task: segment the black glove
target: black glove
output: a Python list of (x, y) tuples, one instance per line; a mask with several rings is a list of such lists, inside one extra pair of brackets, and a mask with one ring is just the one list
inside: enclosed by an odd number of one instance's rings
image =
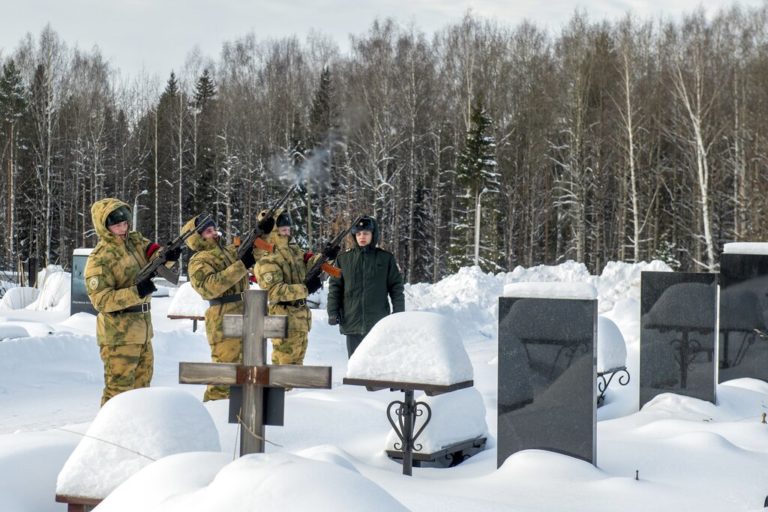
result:
[(342, 315), (341, 310), (337, 312), (329, 315), (328, 321), (329, 325), (337, 325), (341, 323), (342, 323)]
[(307, 288), (309, 296), (322, 287), (322, 283), (319, 276), (315, 276), (303, 282)]
[(326, 247), (322, 252), (323, 256), (329, 260), (335, 260), (338, 255), (340, 251), (340, 246), (336, 246)]
[(173, 262), (178, 261), (181, 255), (182, 251), (181, 247), (177, 247), (177, 248), (170, 250), (165, 253), (166, 259), (167, 261), (171, 261)]
[(253, 254), (253, 248), (248, 249), (250, 250), (245, 251), (243, 255), (240, 258), (246, 268), (252, 268), (255, 263), (255, 258)]
[(157, 289), (151, 279), (145, 279), (137, 283), (137, 290), (139, 297), (143, 298), (157, 290)]
[(275, 225), (275, 221), (273, 217), (269, 216), (261, 220), (258, 224), (259, 229), (263, 234), (267, 234), (271, 233)]

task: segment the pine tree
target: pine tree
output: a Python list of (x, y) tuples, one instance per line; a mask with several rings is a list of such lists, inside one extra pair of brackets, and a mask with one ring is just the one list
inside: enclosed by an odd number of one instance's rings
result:
[(14, 216), (16, 208), (16, 159), (17, 151), (20, 145), (17, 126), (27, 107), (27, 98), (20, 71), (16, 67), (13, 60), (9, 60), (3, 67), (3, 73), (0, 79), (0, 132), (4, 140), (2, 154), (6, 155), (2, 165), (6, 172), (5, 186), (6, 190), (6, 219), (7, 237), (5, 243), (5, 255), (9, 263), (13, 261), (15, 253), (15, 220)]
[(192, 192), (192, 210), (196, 212), (211, 212), (216, 200), (215, 184), (216, 167), (218, 159), (217, 146), (218, 118), (219, 105), (217, 99), (217, 90), (213, 79), (206, 68), (196, 82), (193, 95), (193, 135)]
[[(492, 121), (483, 107), (482, 98), (478, 99), (471, 112), (470, 125), (465, 141), (465, 145), (459, 157), (459, 165), (457, 171), (457, 185), (462, 194), (458, 196), (456, 218), (463, 220), (456, 224), (451, 242), (449, 261), (449, 268), (453, 273), (460, 268), (474, 263), (476, 213), (479, 205), (481, 213), (480, 224), (480, 267), (486, 269), (495, 268), (498, 257), (493, 253), (496, 245), (493, 232), (493, 218), (498, 215), (495, 206), (495, 202), (485, 195), (489, 193), (497, 195), (500, 188), (500, 181), (495, 154), (495, 138), (491, 135)], [(485, 199), (485, 208), (480, 201)]]

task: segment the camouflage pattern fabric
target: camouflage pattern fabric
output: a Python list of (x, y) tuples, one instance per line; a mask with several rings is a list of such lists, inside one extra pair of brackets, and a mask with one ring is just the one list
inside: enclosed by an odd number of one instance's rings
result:
[[(98, 311), (96, 336), (99, 347), (125, 347), (135, 344), (139, 354), (145, 354), (135, 366), (114, 362), (109, 359), (111, 351), (101, 351), (105, 369), (105, 385), (103, 403), (117, 393), (127, 390), (125, 383), (130, 382), (137, 387), (148, 386), (151, 379), (152, 350), (150, 342), (153, 334), (150, 312), (113, 313), (127, 308), (150, 302), (152, 295), (140, 298), (134, 281), (141, 268), (148, 263), (146, 248), (150, 242), (139, 233), (130, 231), (124, 240), (112, 234), (105, 225), (108, 215), (118, 208), (127, 204), (113, 198), (96, 201), (91, 208), (93, 226), (99, 237), (99, 242), (88, 258), (84, 273), (87, 293), (94, 307)], [(120, 375), (119, 382), (112, 382), (110, 375)], [(113, 368), (117, 365), (126, 371), (114, 373)]]
[[(188, 270), (191, 285), (203, 299), (210, 300), (247, 291), (249, 285), (248, 270), (237, 256), (237, 250), (234, 245), (222, 246), (218, 240), (204, 240), (197, 232), (186, 240), (187, 245), (196, 253), (190, 259)], [(223, 334), (223, 319), (226, 314), (243, 314), (243, 302), (232, 302), (211, 306), (206, 310), (205, 317), (206, 334), (211, 351), (212, 362), (238, 363), (242, 361), (242, 342), (240, 338), (225, 338)], [(208, 386), (204, 395), (204, 401), (229, 398), (229, 386)], [(194, 217), (185, 224), (182, 231), (194, 229)]]
[(117, 346), (103, 345), (100, 349), (100, 354), (105, 370), (105, 386), (101, 401), (102, 406), (111, 398), (122, 392), (149, 386), (153, 373), (153, 349), (150, 341), (145, 344), (130, 344)]
[(288, 317), (288, 337), (272, 339), (273, 348), (272, 359), (273, 364), (302, 364), (307, 347), (308, 333), (311, 327), (311, 311), (307, 305), (291, 305), (283, 303), (305, 300), (307, 296), (307, 289), (303, 282), (309, 269), (321, 255), (316, 255), (304, 262), (304, 251), (294, 244), (290, 243), (290, 237), (280, 235), (276, 228), (269, 236), (269, 240), (275, 247), (273, 254), (262, 257), (255, 266), (257, 279), (260, 287), (268, 292), (269, 315), (284, 315)]

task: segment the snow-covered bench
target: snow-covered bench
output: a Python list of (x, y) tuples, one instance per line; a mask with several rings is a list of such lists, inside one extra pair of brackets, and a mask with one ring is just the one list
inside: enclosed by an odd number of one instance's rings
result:
[[(364, 386), (369, 392), (384, 389), (403, 391), (405, 399), (392, 401), (387, 408), (387, 417), (394, 430), (389, 437), (387, 453), (390, 457), (403, 462), (403, 474), (411, 475), (412, 467), (430, 464), (445, 467), (452, 466), (483, 449), (486, 439), (485, 409), (479, 393), (473, 389), (473, 372), (471, 363), (456, 329), (451, 328), (451, 320), (439, 314), (423, 312), (407, 312), (391, 315), (378, 322), (366, 337), (350, 359), (344, 384)], [(414, 391), (423, 390), (428, 398), (418, 401), (414, 400)], [(445, 394), (463, 389), (460, 393)]]
[(193, 320), (193, 332), (197, 331), (197, 322), (204, 320), (205, 312), (209, 305), (192, 287), (191, 283), (187, 282), (178, 287), (175, 291), (167, 312), (167, 318), (174, 320), (177, 319), (188, 319)]

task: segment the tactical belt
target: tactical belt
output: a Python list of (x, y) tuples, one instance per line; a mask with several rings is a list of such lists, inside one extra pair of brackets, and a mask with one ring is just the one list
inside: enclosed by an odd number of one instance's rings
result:
[(281, 302), (276, 303), (277, 305), (287, 307), (302, 307), (306, 305), (306, 300), (304, 299), (298, 299), (300, 300)]
[(113, 314), (136, 313), (150, 312), (151, 308), (150, 303), (142, 303), (142, 304), (135, 306), (130, 307), (120, 310), (112, 312), (110, 313)]
[(222, 297), (214, 299), (208, 301), (211, 307), (212, 306), (220, 305), (228, 303), (239, 302), (243, 300), (243, 293), (228, 295)]

